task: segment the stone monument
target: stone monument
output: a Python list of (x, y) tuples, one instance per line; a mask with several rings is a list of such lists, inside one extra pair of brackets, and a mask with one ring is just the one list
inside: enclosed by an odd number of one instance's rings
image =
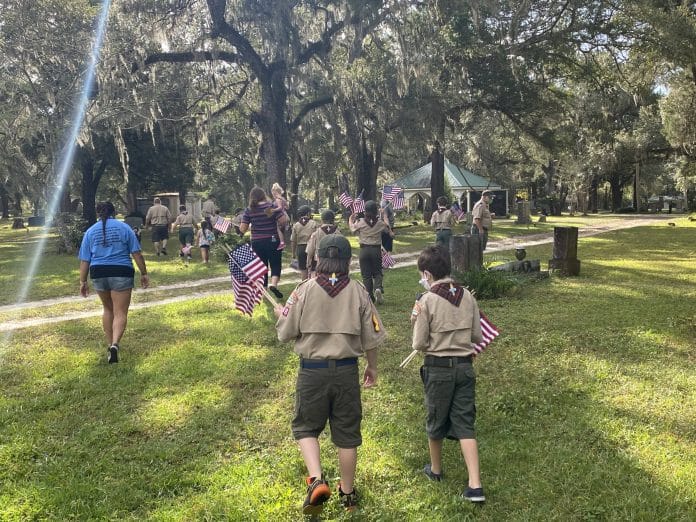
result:
[(579, 275), (580, 267), (580, 262), (577, 258), (577, 251), (578, 231), (578, 227), (554, 227), (553, 259), (549, 260), (549, 272), (567, 276), (575, 276)]
[(451, 257), (452, 270), (457, 272), (476, 271), (482, 269), (483, 259), (483, 250), (480, 236), (476, 235), (464, 234), (466, 235), (451, 235), (449, 248)]
[(517, 221), (515, 222), (518, 224), (530, 224), (532, 223), (530, 207), (530, 203), (527, 201), (518, 201), (516, 204)]

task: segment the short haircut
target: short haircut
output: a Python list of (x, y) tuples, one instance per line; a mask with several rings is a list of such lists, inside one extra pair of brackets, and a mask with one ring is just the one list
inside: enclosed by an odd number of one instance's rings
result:
[(444, 196), (440, 196), (439, 198), (438, 196), (436, 203), (440, 206), (446, 206), (448, 203), (448, 199)]
[(186, 206), (184, 205), (180, 205), (179, 208), (180, 211), (184, 211), (186, 210)]
[(338, 250), (335, 246), (328, 249), (329, 256), (336, 256), (334, 257), (318, 258), (316, 269), (317, 273), (326, 274), (330, 274), (334, 273), (341, 274), (347, 274), (349, 270), (351, 259), (340, 259), (338, 256)]
[(155, 197), (154, 200), (154, 204), (159, 204), (161, 203), (161, 199), (159, 197)]
[(436, 281), (450, 275), (451, 271), (451, 263), (449, 251), (443, 247), (439, 246), (427, 246), (420, 254), (417, 261), (418, 270), (422, 272), (427, 271), (431, 273)]

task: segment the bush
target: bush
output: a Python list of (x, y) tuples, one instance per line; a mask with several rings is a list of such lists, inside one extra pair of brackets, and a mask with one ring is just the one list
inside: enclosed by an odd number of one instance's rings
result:
[(511, 292), (521, 284), (518, 277), (507, 272), (493, 271), (483, 269), (478, 271), (472, 271), (454, 274), (454, 279), (470, 290), (474, 294), (477, 299), (491, 299), (501, 297)]
[(59, 235), (57, 247), (57, 253), (75, 254), (80, 247), (84, 233), (87, 227), (87, 222), (79, 215), (71, 213), (58, 213), (54, 218), (52, 223)]
[(211, 259), (214, 259), (227, 264), (228, 258), (228, 247), (233, 250), (236, 246), (245, 242), (244, 238), (239, 236), (232, 227), (230, 232), (224, 235), (220, 235), (216, 238), (215, 242), (211, 244), (210, 253)]
[(616, 210), (615, 213), (623, 214), (624, 213), (635, 213), (636, 211), (634, 207), (623, 207)]

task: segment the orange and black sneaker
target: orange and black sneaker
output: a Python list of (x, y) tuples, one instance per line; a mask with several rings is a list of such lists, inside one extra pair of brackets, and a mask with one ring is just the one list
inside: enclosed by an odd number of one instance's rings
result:
[(321, 475), (321, 477), (306, 477), (307, 489), (307, 495), (303, 505), (303, 514), (316, 515), (320, 514), (323, 508), (323, 504), (331, 497), (331, 491), (328, 484)]
[(358, 497), (357, 492), (355, 488), (349, 493), (345, 493), (342, 489), (340, 482), (338, 486), (339, 499), (346, 511), (355, 511), (358, 507)]

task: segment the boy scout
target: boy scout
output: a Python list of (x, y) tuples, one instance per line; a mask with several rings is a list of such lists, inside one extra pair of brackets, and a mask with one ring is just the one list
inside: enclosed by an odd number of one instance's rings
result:
[(482, 192), (481, 199), (475, 204), (472, 210), (473, 223), (471, 229), (471, 234), (482, 236), (481, 242), (483, 251), (486, 248), (488, 239), (488, 232), (492, 226), (492, 214), (489, 209), (489, 206), (492, 195), (490, 191), (486, 190)]
[(322, 225), (313, 233), (308, 242), (306, 250), (308, 261), (308, 267), (311, 272), (315, 271), (317, 260), (318, 262), (317, 249), (318, 245), (325, 236), (331, 234), (335, 234), (342, 235), (336, 224), (334, 224), (335, 218), (334, 212), (330, 210), (325, 210), (321, 215)]
[(429, 443), (430, 463), (425, 466), (423, 471), (430, 480), (442, 481), (441, 456), (444, 437), (458, 439), (468, 472), (468, 488), (462, 493), (462, 497), (472, 502), (484, 502), (485, 498), (480, 479), (477, 443), (474, 432), (475, 411), (475, 377), (471, 356), (476, 352), (471, 344), (483, 341), (478, 306), (471, 293), (450, 278), (451, 266), (448, 251), (440, 246), (430, 246), (423, 250), (418, 259), (417, 265), (422, 277), (421, 281), (429, 290), (415, 304), (411, 317), (413, 324), (413, 349), (425, 352), (424, 363), (420, 371), (425, 390), (426, 428)]
[(452, 229), (457, 221), (451, 210), (447, 208), (448, 200), (443, 195), (437, 199), (438, 209), (432, 214), (431, 221), (431, 226), (435, 227), (436, 235), (436, 244), (437, 244), (449, 249), (450, 238), (452, 234)]
[(318, 514), (332, 493), (322, 471), (318, 438), (328, 421), (331, 429), (331, 438), (338, 451), (340, 478), (338, 489), (339, 498), (346, 510), (352, 511), (357, 508), (358, 497), (353, 483), (357, 460), (357, 448), (362, 442), (360, 427), (362, 415), (358, 366), (358, 356), (365, 355), (367, 362), (362, 381), (365, 387), (374, 386), (377, 375), (377, 347), (386, 338), (382, 322), (364, 287), (359, 283), (350, 279), (348, 273), (352, 248), (344, 236), (330, 235), (320, 241), (318, 252), (317, 278), (306, 280), (295, 289), (285, 306), (275, 308), (277, 333), (280, 341), (295, 341), (294, 351), (300, 356), (300, 367), (297, 379), (295, 413), (292, 423), (293, 436), (297, 441), (309, 475), (306, 479), (307, 493), (302, 509), (305, 514)]
[(172, 221), (171, 214), (168, 208), (162, 205), (160, 198), (156, 197), (153, 202), (153, 206), (148, 209), (145, 220), (145, 225), (152, 227), (152, 239), (155, 249), (156, 254), (159, 258), (160, 254), (167, 255), (166, 248), (169, 236), (169, 226)]
[(306, 279), (308, 275), (308, 266), (307, 245), (310, 238), (317, 228), (317, 223), (312, 219), (310, 206), (304, 205), (298, 208), (298, 216), (299, 220), (293, 225), (291, 235), (291, 250), (293, 258), (298, 260), (298, 265), (302, 279)]

